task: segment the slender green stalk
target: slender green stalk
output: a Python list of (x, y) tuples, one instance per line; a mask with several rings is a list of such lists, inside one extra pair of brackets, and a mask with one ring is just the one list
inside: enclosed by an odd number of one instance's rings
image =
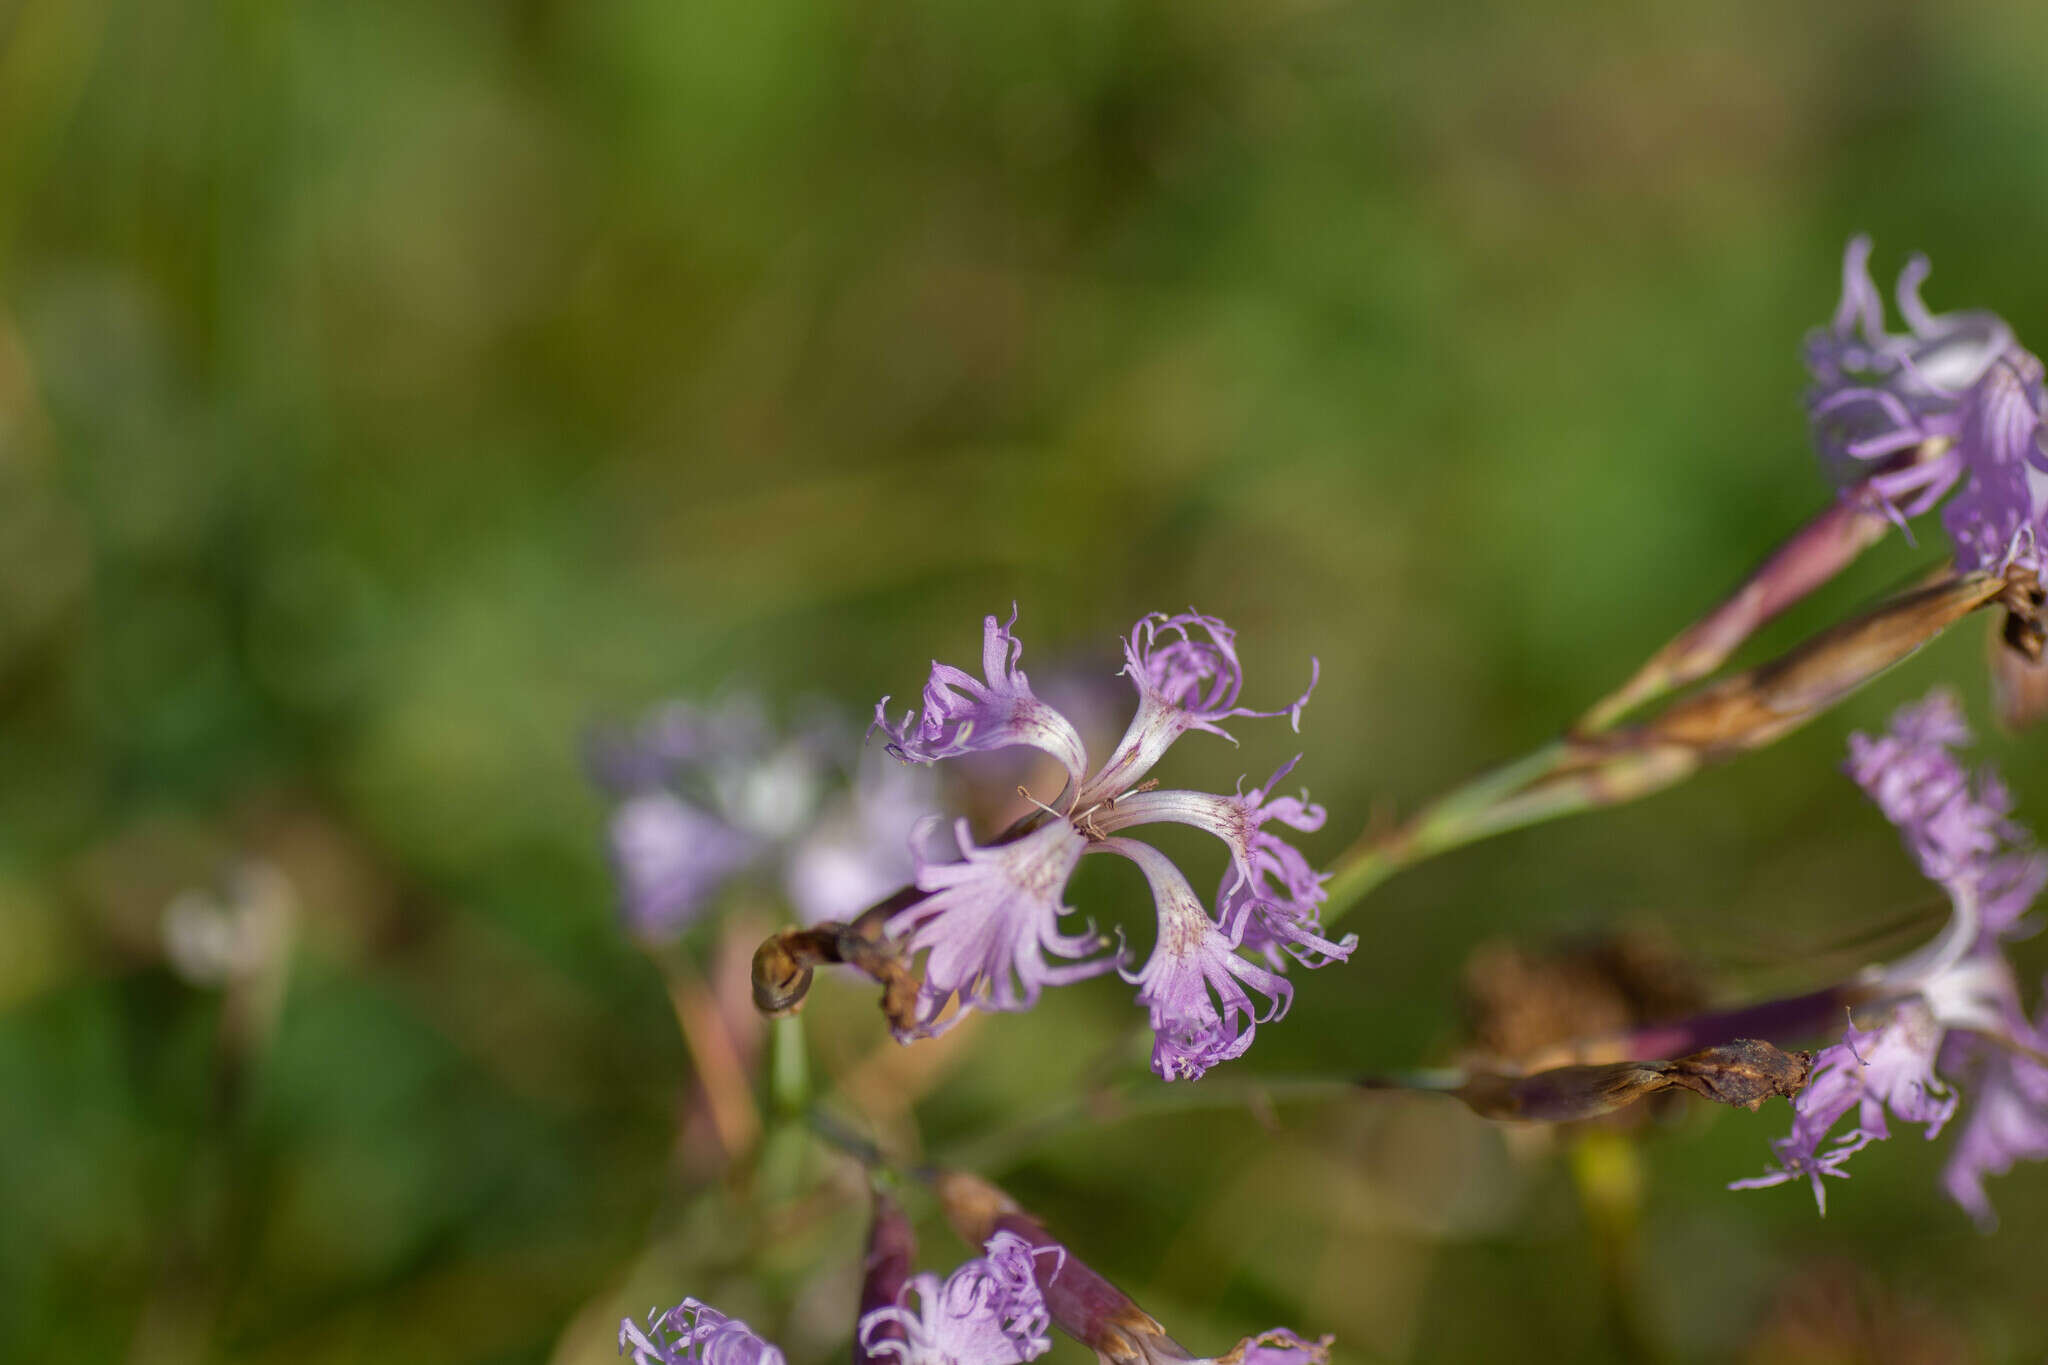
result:
[(945, 1168), (972, 1171), (1000, 1170), (1042, 1143), (1080, 1126), (1097, 1127), (1132, 1118), (1234, 1108), (1255, 1110), (1269, 1103), (1331, 1099), (1358, 1092), (1357, 1077), (1315, 1076), (1235, 1079), (1209, 1078), (1200, 1085), (1164, 1085), (1148, 1076), (1113, 1088), (1081, 1091), (1010, 1127), (975, 1138), (940, 1154), (936, 1164)]
[(1518, 815), (1513, 824), (1500, 824), (1495, 813), (1519, 792), (1552, 773), (1571, 755), (1571, 745), (1558, 739), (1520, 758), (1481, 774), (1431, 804), (1406, 823), (1384, 834), (1367, 834), (1341, 855), (1333, 866), (1323, 916), (1326, 923), (1333, 922), (1381, 883), (1411, 865), (1513, 827), (1567, 812), (1529, 812)]
[(808, 1109), (811, 1086), (802, 1019), (799, 1015), (773, 1020), (771, 1040), (772, 1051), (770, 1084), (772, 1101), (778, 1116), (789, 1117), (802, 1114)]

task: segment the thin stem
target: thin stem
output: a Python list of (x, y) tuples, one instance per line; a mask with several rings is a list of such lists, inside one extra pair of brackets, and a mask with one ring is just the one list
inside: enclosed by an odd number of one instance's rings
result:
[(735, 1157), (750, 1148), (759, 1135), (760, 1123), (747, 1077), (747, 1066), (721, 1018), (716, 1000), (692, 963), (680, 953), (657, 955), (679, 1029), (695, 1067), (697, 1080), (719, 1142), (729, 1157)]
[(803, 1113), (809, 1104), (810, 1080), (803, 1025), (800, 1017), (792, 1016), (773, 1021), (771, 1040), (771, 1096), (778, 1116), (790, 1117)]
[(1079, 1126), (1109, 1124), (1140, 1117), (1236, 1108), (1255, 1111), (1271, 1103), (1329, 1099), (1357, 1092), (1356, 1077), (1318, 1076), (1207, 1080), (1197, 1085), (1163, 1085), (1149, 1076), (1113, 1088), (1079, 1092), (1012, 1126), (975, 1138), (942, 1154), (936, 1165), (950, 1169), (979, 1171), (1000, 1170), (1040, 1144)]
[[(1336, 860), (1326, 887), (1329, 898), (1322, 910), (1325, 923), (1333, 922), (1378, 885), (1409, 866), (1513, 827), (1496, 823), (1489, 818), (1506, 800), (1558, 769), (1572, 754), (1570, 743), (1556, 739), (1526, 755), (1477, 776), (1424, 808), (1408, 821), (1384, 834), (1366, 834)], [(1540, 813), (1517, 818), (1515, 824), (1525, 824), (1548, 817)]]

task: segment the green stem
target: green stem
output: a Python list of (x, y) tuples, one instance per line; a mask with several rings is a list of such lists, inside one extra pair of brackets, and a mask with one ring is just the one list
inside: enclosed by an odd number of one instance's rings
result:
[(1206, 1080), (1200, 1085), (1164, 1085), (1149, 1076), (1111, 1089), (1082, 1091), (1011, 1127), (979, 1137), (941, 1153), (935, 1164), (950, 1169), (981, 1172), (1002, 1169), (1041, 1143), (1081, 1125), (1102, 1126), (1132, 1118), (1219, 1109), (1248, 1108), (1274, 1102), (1330, 1099), (1359, 1090), (1356, 1077), (1313, 1076)]
[(1554, 740), (1523, 757), (1486, 772), (1430, 804), (1409, 821), (1385, 835), (1361, 838), (1334, 863), (1323, 914), (1324, 923), (1333, 923), (1382, 882), (1409, 866), (1500, 832), (1564, 814), (1584, 803), (1512, 800), (1532, 784), (1555, 771), (1571, 750), (1567, 740)]
[(772, 1021), (771, 1047), (772, 1051), (770, 1084), (772, 1101), (777, 1114), (785, 1119), (805, 1113), (810, 1101), (810, 1078), (801, 1016), (791, 1016)]

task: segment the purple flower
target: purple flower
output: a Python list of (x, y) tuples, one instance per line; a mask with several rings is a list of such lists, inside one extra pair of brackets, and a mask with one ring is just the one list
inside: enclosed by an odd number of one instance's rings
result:
[(2019, 346), (2009, 325), (1984, 310), (1933, 315), (1918, 293), (1930, 269), (1924, 257), (1914, 257), (1900, 275), (1897, 296), (1907, 333), (1886, 331), (1883, 303), (1868, 275), (1869, 239), (1858, 236), (1845, 253), (1843, 295), (1832, 325), (1809, 335), (1805, 352), (1815, 383), (1807, 398), (1816, 447), (1835, 482), (1874, 494), (1902, 521), (1929, 511), (1960, 484), (1962, 488), (1942, 517), (1963, 570), (1999, 570), (2012, 560), (2039, 567), (2042, 533), (2048, 530), (2048, 458), (2039, 439), (2044, 400), (2041, 361)]
[(1971, 774), (1951, 752), (1972, 740), (1955, 695), (1939, 688), (1921, 701), (1898, 709), (1886, 734), (1875, 738), (1859, 733), (1851, 736), (1847, 771), (1896, 827), (1926, 876), (1958, 895), (1968, 895), (1986, 933), (2009, 937), (2048, 877), (2048, 863), (2034, 847), (2025, 830), (2011, 819), (2012, 796), (1989, 768)]
[(1023, 1212), (1001, 1192), (973, 1177), (950, 1173), (940, 1181), (941, 1196), (956, 1227), (969, 1237), (994, 1228), (993, 1237), (1012, 1236), (1036, 1257), (1020, 1262), (1034, 1275), (1051, 1322), (1106, 1361), (1127, 1365), (1327, 1365), (1332, 1337), (1312, 1342), (1283, 1327), (1246, 1338), (1220, 1356), (1199, 1357), (1174, 1340), (1162, 1325), (1121, 1290), (1057, 1241), (1036, 1219)]
[(815, 823), (789, 851), (784, 863), (784, 888), (800, 922), (806, 924), (849, 919), (913, 881), (917, 867), (911, 845), (938, 802), (931, 775), (922, 769), (886, 762), (863, 764), (847, 790), (828, 803)]
[(1192, 611), (1176, 615), (1152, 613), (1140, 619), (1125, 642), (1125, 675), (1131, 678), (1139, 694), (1139, 707), (1124, 736), (1101, 772), (1087, 783), (1077, 804), (1090, 805), (1116, 797), (1136, 785), (1180, 736), (1196, 729), (1236, 742), (1220, 723), (1231, 718), (1273, 718), (1285, 715), (1298, 733), (1301, 712), (1319, 679), (1319, 663), (1312, 660), (1311, 680), (1303, 693), (1285, 708), (1263, 711), (1238, 706), (1243, 674), (1234, 646), (1235, 633), (1220, 620)]
[[(984, 847), (974, 846), (965, 820), (956, 823), (956, 836), (965, 857), (957, 862), (930, 862), (918, 857), (915, 885), (929, 894), (890, 919), (885, 930), (908, 954), (927, 953), (924, 980), (918, 995), (916, 1029), (901, 1032), (907, 1037), (935, 1035), (957, 1021), (961, 1014), (941, 1015), (956, 997), (962, 1007), (1011, 1012), (1031, 1008), (1044, 986), (1065, 984), (1107, 972), (1118, 964), (1115, 956), (1079, 962), (1109, 945), (1091, 926), (1077, 934), (1061, 933), (1058, 921), (1071, 911), (1061, 903), (1063, 891), (1088, 841), (1067, 821), (1055, 820), (1010, 843)], [(1047, 963), (1044, 953), (1077, 961), (1061, 967)]]
[[(1252, 1041), (1255, 1024), (1279, 1019), (1291, 1003), (1292, 987), (1285, 979), (1256, 966), (1237, 954), (1246, 926), (1241, 914), (1228, 931), (1213, 921), (1178, 868), (1160, 851), (1137, 841), (1110, 838), (1093, 846), (1095, 851), (1119, 853), (1137, 862), (1149, 882), (1158, 910), (1158, 940), (1149, 959), (1131, 979), (1138, 986), (1137, 1003), (1148, 1009), (1155, 1036), (1151, 1068), (1164, 1080), (1199, 1077), (1216, 1064), (1242, 1055)], [(1263, 1010), (1256, 1005), (1246, 985), (1266, 998)]]
[[(1821, 1051), (1808, 1085), (1794, 1101), (1795, 1121), (1790, 1135), (1771, 1144), (1780, 1168), (1761, 1177), (1734, 1182), (1730, 1189), (1764, 1188), (1803, 1176), (1809, 1180), (1819, 1208), (1825, 1213), (1824, 1176), (1847, 1176), (1840, 1168), (1850, 1154), (1890, 1136), (1887, 1113), (1903, 1122), (1924, 1125), (1931, 1141), (1955, 1112), (1958, 1096), (1934, 1073), (1945, 1032), (1925, 1005), (1915, 1000), (1902, 1005), (1876, 1028), (1867, 1030), (1850, 1025), (1842, 1042)], [(1824, 1152), (1820, 1150), (1839, 1121), (1854, 1109), (1858, 1123)]]
[(1942, 522), (1956, 548), (1960, 568), (1997, 571), (2010, 561), (2041, 568), (2044, 532), (2048, 527), (2048, 453), (2043, 450), (2041, 430), (2044, 401), (2042, 361), (2017, 346), (1999, 358), (1971, 391), (1956, 448), (1968, 472), (1968, 480), (1943, 510)]
[(614, 799), (605, 835), (623, 918), (634, 935), (652, 942), (674, 937), (702, 916), (727, 887), (750, 871), (778, 871), (792, 906), (805, 922), (849, 917), (902, 886), (914, 874), (908, 835), (935, 804), (932, 782), (897, 765), (865, 766), (845, 776), (857, 751), (852, 728), (823, 719), (778, 733), (755, 700), (737, 697), (705, 711), (676, 701), (663, 705), (630, 730), (598, 731), (586, 744), (591, 779)]
[(1036, 1358), (1050, 1348), (1050, 1315), (1034, 1274), (1035, 1254), (1062, 1255), (1056, 1248), (1035, 1252), (1021, 1237), (999, 1230), (988, 1239), (983, 1257), (966, 1262), (942, 1282), (933, 1273), (914, 1276), (905, 1287), (904, 1297), (918, 1300), (915, 1311), (904, 1302), (871, 1310), (862, 1317), (858, 1331), (860, 1345), (873, 1358), (895, 1356), (902, 1365), (1013, 1365)]
[(1982, 1185), (1986, 1176), (2007, 1173), (2018, 1160), (2048, 1161), (2048, 1067), (2038, 1059), (2048, 1048), (2048, 1005), (2041, 1023), (2030, 1027), (2015, 1009), (2008, 1025), (2011, 1040), (2030, 1050), (2027, 1054), (1983, 1040), (1969, 1040), (1978, 1056), (1973, 1102), (1942, 1177), (1946, 1192), (1987, 1231), (1996, 1226), (1996, 1216)]
[(745, 1323), (729, 1317), (691, 1297), (658, 1314), (650, 1310), (650, 1318), (644, 1329), (630, 1318), (622, 1320), (619, 1335), (619, 1353), (631, 1352), (635, 1365), (787, 1365), (782, 1352), (753, 1332)]
[(609, 825), (609, 849), (626, 922), (637, 936), (651, 941), (671, 937), (692, 922), (722, 886), (753, 859), (758, 847), (751, 837), (664, 791), (647, 791), (624, 799), (614, 811)]
[(1953, 443), (1963, 427), (1963, 398), (2016, 343), (2012, 329), (1994, 314), (1980, 311), (1934, 315), (1923, 304), (1918, 290), (1931, 270), (1925, 257), (1914, 256), (1900, 276), (1897, 298), (1909, 331), (1898, 335), (1886, 331), (1883, 301), (1868, 275), (1871, 241), (1861, 235), (1850, 242), (1844, 258), (1842, 296), (1831, 326), (1808, 334), (1805, 359), (1815, 382), (1806, 397), (1815, 443), (1832, 475), (1843, 485), (1871, 479), (1876, 491), (1910, 517), (1930, 509), (1961, 477), (1961, 460), (1945, 457), (1908, 461), (1899, 458), (1931, 443)]
[[(1168, 1079), (1198, 1076), (1216, 1062), (1243, 1054), (1257, 1025), (1284, 1013), (1292, 987), (1239, 956), (1240, 948), (1262, 948), (1277, 964), (1277, 946), (1311, 967), (1348, 955), (1356, 939), (1332, 942), (1318, 932), (1321, 879), (1273, 827), (1319, 829), (1325, 813), (1302, 798), (1270, 795), (1295, 764), (1287, 763), (1264, 787), (1235, 795), (1157, 790), (1144, 778), (1176, 739), (1194, 729), (1228, 736), (1221, 722), (1236, 717), (1298, 717), (1309, 693), (1274, 711), (1257, 711), (1238, 704), (1243, 680), (1232, 631), (1219, 620), (1193, 613), (1142, 617), (1125, 643), (1126, 674), (1139, 694), (1136, 714), (1108, 761), (1092, 775), (1077, 729), (1032, 694), (1017, 666), (1019, 647), (1009, 624), (984, 621), (984, 685), (945, 665), (934, 664), (922, 719), (889, 726), (891, 752), (911, 763), (1016, 743), (1037, 747), (1059, 759), (1069, 777), (1064, 798), (990, 846), (973, 845), (964, 821), (956, 827), (964, 857), (955, 863), (919, 857), (915, 886), (929, 895), (895, 915), (885, 928), (907, 955), (927, 955), (914, 1020), (897, 1026), (901, 1037), (937, 1032), (951, 1022), (947, 1007), (1020, 1010), (1035, 1003), (1041, 988), (1123, 967), (1123, 955), (1089, 958), (1109, 943), (1090, 929), (1077, 934), (1061, 932), (1064, 888), (1083, 852), (1113, 852), (1137, 860), (1152, 890), (1158, 917), (1158, 947), (1133, 980), (1158, 1032), (1153, 1068)], [(1162, 821), (1191, 825), (1216, 835), (1232, 855), (1215, 916), (1205, 909), (1177, 868), (1150, 846), (1117, 836), (1125, 830)], [(1255, 1005), (1246, 985), (1266, 999)], [(1072, 961), (1053, 966), (1046, 954)]]
[(1347, 958), (1357, 942), (1355, 934), (1334, 942), (1318, 933), (1325, 876), (1314, 871), (1297, 848), (1264, 827), (1272, 822), (1311, 833), (1324, 825), (1326, 810), (1302, 797), (1270, 795), (1300, 760), (1297, 754), (1260, 787), (1230, 795), (1169, 791), (1144, 791), (1122, 797), (1092, 819), (1099, 832), (1110, 833), (1140, 824), (1171, 821), (1211, 831), (1228, 846), (1232, 860), (1218, 893), (1219, 920), (1224, 923), (1244, 922), (1243, 948), (1262, 950), (1275, 969), (1285, 969), (1283, 950), (1311, 967)]
[(1000, 623), (993, 614), (984, 620), (983, 666), (986, 682), (978, 681), (961, 669), (935, 661), (923, 695), (922, 716), (908, 712), (899, 724), (889, 724), (886, 695), (877, 703), (873, 727), (890, 736), (889, 752), (907, 762), (927, 763), (971, 753), (1021, 746), (1036, 747), (1058, 760), (1077, 784), (1086, 768), (1086, 756), (1078, 731), (1065, 717), (1032, 694), (1026, 675), (1016, 666), (1023, 647), (1011, 632), (1017, 615), (1015, 607), (1009, 623)]
[(1285, 1328), (1275, 1328), (1243, 1341), (1225, 1360), (1234, 1360), (1239, 1365), (1306, 1365), (1310, 1362), (1327, 1362), (1334, 1338), (1327, 1334), (1314, 1343)]
[[(1772, 1143), (1779, 1169), (1732, 1187), (1758, 1188), (1805, 1176), (1825, 1211), (1824, 1176), (1841, 1176), (1848, 1156), (1890, 1135), (1888, 1118), (1923, 1126), (1932, 1140), (1958, 1109), (1960, 1088), (1976, 1096), (1945, 1178), (1948, 1191), (1983, 1224), (1991, 1218), (1982, 1176), (2007, 1170), (2016, 1159), (2048, 1159), (2048, 1069), (2033, 1059), (2048, 1038), (2026, 1023), (2001, 943), (2024, 929), (2022, 917), (2048, 877), (2048, 868), (2024, 829), (2010, 819), (2011, 796), (1991, 774), (1967, 772), (1951, 751), (1971, 738), (1954, 698), (1939, 690), (1920, 703), (1901, 708), (1883, 737), (1853, 736), (1848, 770), (1897, 827), (1925, 874), (1948, 890), (1954, 907), (1943, 932), (1912, 955), (1863, 974), (1869, 993), (1890, 1003), (1885, 1018), (1869, 1029), (1850, 1026), (1843, 1042), (1823, 1051), (1807, 1088), (1795, 1099), (1792, 1133)], [(1853, 1109), (1856, 1124), (1838, 1137), (1833, 1130)]]

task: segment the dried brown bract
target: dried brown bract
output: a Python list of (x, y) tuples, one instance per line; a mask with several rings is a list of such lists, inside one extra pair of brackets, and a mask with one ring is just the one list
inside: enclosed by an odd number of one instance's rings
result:
[(1565, 1122), (1596, 1118), (1668, 1089), (1681, 1088), (1716, 1102), (1754, 1110), (1772, 1096), (1794, 1097), (1805, 1085), (1813, 1068), (1811, 1052), (1787, 1053), (1764, 1041), (1743, 1039), (1674, 1059), (1560, 1067), (1523, 1076), (1484, 1071), (1468, 1075), (1461, 1085), (1446, 1088), (1482, 1117), (1503, 1120)]

